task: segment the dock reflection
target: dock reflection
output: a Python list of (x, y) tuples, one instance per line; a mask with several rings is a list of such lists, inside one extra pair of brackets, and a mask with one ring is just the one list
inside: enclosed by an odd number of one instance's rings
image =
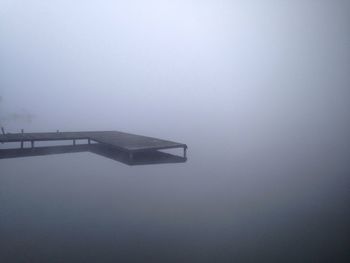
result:
[(134, 153), (132, 158), (129, 157), (129, 153), (124, 152), (112, 147), (101, 144), (83, 144), (81, 145), (74, 145), (54, 146), (40, 147), (28, 148), (6, 149), (0, 149), (0, 159), (18, 158), (27, 157), (43, 156), (48, 155), (71, 153), (90, 152), (113, 160), (129, 165), (141, 165), (154, 164), (177, 163), (182, 163), (187, 161), (187, 158), (167, 153), (161, 152), (156, 150), (143, 152)]

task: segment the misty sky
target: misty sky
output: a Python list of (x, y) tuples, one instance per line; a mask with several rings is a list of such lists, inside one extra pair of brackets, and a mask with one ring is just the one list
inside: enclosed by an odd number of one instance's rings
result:
[[(307, 140), (316, 137), (320, 140), (344, 140), (349, 135), (350, 31), (350, 5), (348, 1), (141, 1), (32, 1), (0, 0), (0, 73), (1, 117), (4, 126), (12, 132), (24, 128), (31, 131), (68, 130), (97, 130), (114, 129), (180, 139), (190, 133), (206, 139), (214, 135), (224, 136), (237, 135), (248, 141), (277, 140)], [(8, 115), (15, 113), (34, 116), (31, 123), (22, 118), (12, 122)]]

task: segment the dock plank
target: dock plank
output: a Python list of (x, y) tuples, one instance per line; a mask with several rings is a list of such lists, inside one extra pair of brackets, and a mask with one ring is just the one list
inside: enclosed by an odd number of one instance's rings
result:
[(114, 147), (129, 153), (174, 148), (187, 148), (186, 144), (151, 137), (139, 135), (116, 131), (85, 131), (81, 132), (60, 132), (38, 133), (24, 133), (4, 134), (0, 135), (0, 142), (4, 143), (7, 142), (36, 141), (48, 141), (71, 140), (88, 139), (110, 146)]

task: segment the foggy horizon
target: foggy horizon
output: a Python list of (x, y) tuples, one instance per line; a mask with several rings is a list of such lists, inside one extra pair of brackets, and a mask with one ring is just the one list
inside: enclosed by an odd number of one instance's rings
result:
[(13, 259), (12, 246), (24, 255), (17, 262), (61, 261), (68, 262), (87, 261), (90, 255), (92, 262), (113, 262), (130, 257), (139, 262), (147, 259), (156, 262), (305, 262), (348, 258), (346, 229), (349, 217), (350, 95), (350, 1), (258, 1), (200, 0), (156, 1), (79, 1), (0, 0), (0, 124), (8, 132), (94, 131), (112, 130), (132, 133), (186, 143), (189, 148), (187, 163), (130, 167), (87, 153), (82, 153), (0, 160), (0, 210), (5, 211), (0, 217), (0, 255)]

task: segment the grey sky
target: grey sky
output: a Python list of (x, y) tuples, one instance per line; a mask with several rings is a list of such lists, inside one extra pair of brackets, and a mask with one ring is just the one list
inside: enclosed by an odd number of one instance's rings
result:
[(210, 136), (215, 132), (227, 136), (237, 132), (248, 140), (258, 140), (266, 136), (275, 139), (274, 133), (295, 139), (299, 135), (308, 136), (315, 132), (324, 132), (323, 136), (328, 138), (349, 130), (349, 65), (350, 61), (349, 20), (350, 4), (346, 1), (61, 1), (2, 1), (0, 3), (0, 89), (3, 100), (2, 111), (11, 113), (26, 110), (37, 117), (32, 123), (7, 124), (8, 129), (20, 129), (47, 130), (116, 129), (159, 135), (172, 132), (183, 134), (200, 132), (204, 136)]

